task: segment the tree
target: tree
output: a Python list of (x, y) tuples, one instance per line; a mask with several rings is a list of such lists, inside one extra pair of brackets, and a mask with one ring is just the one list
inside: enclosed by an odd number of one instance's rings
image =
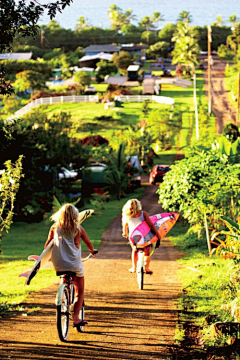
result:
[(164, 41), (159, 41), (152, 45), (151, 44), (149, 48), (146, 52), (149, 59), (150, 57), (155, 59), (155, 58), (160, 56), (165, 58), (167, 55), (170, 44)]
[(84, 19), (86, 18), (84, 16), (80, 16), (78, 20), (77, 21), (77, 25), (75, 27), (75, 31), (78, 31), (83, 29), (86, 28), (90, 27), (90, 25), (88, 21), (88, 18)]
[(152, 133), (154, 134), (162, 149), (164, 149), (171, 145), (171, 139), (178, 133), (181, 126), (182, 119), (181, 114), (176, 108), (173, 112), (167, 109), (162, 109), (160, 110), (152, 110), (149, 115), (147, 120), (147, 124)]
[(106, 172), (106, 177), (105, 177), (110, 193), (116, 194), (119, 200), (124, 197), (127, 190), (130, 184), (132, 177), (130, 174), (131, 168), (129, 167), (125, 152), (126, 143), (121, 143), (117, 152), (111, 152), (108, 156), (108, 164)]
[(4, 165), (5, 169), (0, 170), (0, 253), (2, 253), (1, 244), (3, 235), (3, 231), (9, 231), (12, 220), (14, 214), (13, 210), (14, 210), (16, 194), (17, 194), (21, 177), (23, 177), (22, 172), (22, 156), (20, 156), (14, 165), (10, 160), (6, 161)]
[[(50, 19), (54, 18), (57, 12), (62, 12), (67, 5), (70, 5), (73, 0), (60, 0), (53, 2), (55, 3), (42, 4), (38, 1), (34, 0), (27, 5), (24, 0), (20, 0), (17, 2), (13, 0), (1, 1), (0, 18), (1, 18), (0, 25), (1, 42), (0, 45), (0, 53), (3, 53), (7, 51), (11, 51), (13, 41), (16, 34), (20, 34), (23, 36), (36, 36), (39, 31), (39, 26), (37, 25), (45, 10), (50, 17)], [(0, 94), (11, 94), (13, 90), (12, 86), (5, 81), (6, 69), (3, 65), (0, 65)]]
[(164, 41), (170, 43), (171, 43), (172, 38), (174, 33), (176, 29), (176, 25), (174, 24), (167, 24), (162, 28), (163, 29), (158, 32), (159, 41)]
[(239, 21), (236, 15), (234, 14), (230, 16), (229, 17), (228, 21), (232, 24), (232, 27), (236, 27), (235, 26)]
[(14, 83), (14, 88), (18, 93), (21, 92), (31, 89), (31, 95), (33, 95), (34, 90), (38, 90), (46, 88), (45, 81), (46, 81), (45, 77), (41, 73), (34, 71), (30, 70), (26, 70), (16, 74), (16, 80)]
[(122, 9), (115, 4), (112, 4), (109, 8), (108, 12), (108, 16), (110, 20), (112, 23), (112, 28), (116, 30), (117, 31), (119, 31), (124, 24), (129, 25), (131, 21), (132, 19), (133, 21), (136, 17), (132, 12), (132, 10), (131, 9), (127, 9), (124, 13)]
[(182, 11), (179, 15), (178, 20), (177, 18), (178, 23), (180, 21), (186, 24), (188, 24), (192, 22), (192, 15), (191, 17), (190, 12), (184, 11)]
[(197, 39), (197, 35), (193, 28), (182, 22), (177, 23), (176, 31), (172, 39), (175, 44), (174, 50), (172, 52), (173, 57), (172, 62), (173, 64), (182, 63), (191, 65), (194, 69), (194, 66), (199, 63), (198, 61), (199, 51), (199, 47)]
[(98, 83), (103, 82), (106, 75), (112, 75), (116, 74), (118, 70), (116, 66), (113, 62), (109, 61), (107, 61), (101, 60), (101, 61), (97, 63), (96, 80)]
[(84, 71), (80, 71), (76, 73), (75, 72), (74, 79), (75, 81), (80, 83), (84, 86), (90, 85), (91, 83), (91, 76), (88, 72)]
[(180, 212), (184, 218), (188, 220), (189, 224), (200, 230), (204, 227), (204, 218), (207, 218), (212, 230), (219, 228), (219, 215), (224, 215), (229, 216), (234, 211), (239, 212), (239, 171), (238, 166), (229, 164), (227, 157), (215, 151), (200, 151), (196, 149), (188, 154), (185, 159), (177, 162), (171, 166), (171, 170), (165, 175), (164, 180), (158, 190), (159, 200), (165, 210)]
[(149, 16), (145, 16), (141, 19), (140, 24), (141, 25), (145, 27), (147, 32), (147, 44), (149, 41), (149, 30), (152, 26), (153, 29), (155, 26), (154, 24), (159, 21), (163, 21), (164, 19), (160, 12), (154, 12), (153, 15), (153, 17)]
[(120, 51), (119, 54), (115, 53), (113, 55), (112, 59), (113, 63), (117, 66), (117, 68), (123, 71), (124, 72), (126, 72), (128, 66), (132, 64), (132, 57), (130, 53), (126, 51)]
[(223, 19), (222, 21), (222, 17), (219, 13), (219, 15), (217, 15), (216, 20), (213, 24), (213, 25), (218, 26), (223, 26), (224, 24)]

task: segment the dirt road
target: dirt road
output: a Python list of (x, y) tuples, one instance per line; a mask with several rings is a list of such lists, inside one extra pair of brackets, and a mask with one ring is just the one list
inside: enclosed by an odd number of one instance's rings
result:
[[(173, 359), (172, 352), (177, 316), (177, 308), (175, 302), (181, 289), (181, 285), (177, 276), (178, 264), (175, 260), (181, 256), (172, 246), (168, 239), (164, 239), (160, 248), (154, 252), (151, 264), (153, 275), (145, 275), (145, 286), (143, 291), (138, 289), (136, 275), (127, 272), (131, 265), (130, 257), (131, 253), (130, 248), (126, 244), (126, 239), (121, 238), (121, 220), (119, 216), (104, 234), (104, 238), (98, 255), (94, 258), (85, 263), (86, 289), (85, 293), (86, 305), (86, 316), (89, 323), (82, 334), (71, 328), (67, 344), (59, 341), (56, 328), (54, 300), (57, 288), (57, 283), (50, 287), (32, 295), (23, 306), (40, 307), (39, 311), (30, 316), (16, 316), (12, 319), (7, 318), (1, 319), (0, 344), (0, 359), (7, 359), (83, 359)], [(160, 212), (160, 206), (157, 202), (156, 187), (148, 184), (144, 197), (142, 198), (143, 206), (151, 215)]]
[[(216, 133), (221, 134), (225, 125), (231, 122), (231, 123), (236, 124), (236, 108), (230, 101), (230, 93), (226, 90), (224, 85), (225, 69), (227, 62), (220, 60), (217, 56), (213, 56), (213, 64), (211, 68), (211, 78), (212, 100), (212, 110), (216, 118)], [(208, 78), (207, 63), (205, 58), (205, 70), (204, 74), (206, 95), (208, 96)]]

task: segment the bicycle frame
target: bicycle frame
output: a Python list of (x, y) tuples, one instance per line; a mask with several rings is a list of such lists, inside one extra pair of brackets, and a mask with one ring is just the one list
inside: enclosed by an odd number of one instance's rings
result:
[(137, 279), (140, 291), (141, 290), (143, 290), (143, 284), (145, 268), (144, 261), (145, 256), (144, 249), (140, 248), (137, 248), (137, 257), (138, 255), (137, 262), (137, 266), (136, 271), (137, 275)]

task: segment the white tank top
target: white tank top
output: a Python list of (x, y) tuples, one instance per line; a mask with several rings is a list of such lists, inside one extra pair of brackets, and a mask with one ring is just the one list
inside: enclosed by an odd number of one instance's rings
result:
[(132, 218), (128, 220), (129, 236), (131, 235), (133, 231), (139, 224), (145, 220), (144, 218), (143, 211), (141, 211), (141, 215), (138, 217), (132, 217)]
[(83, 267), (82, 259), (81, 254), (81, 245), (78, 249), (74, 242), (74, 235), (68, 235), (62, 234), (60, 225), (55, 229), (54, 238), (54, 243), (52, 253), (52, 260), (54, 267), (56, 271), (66, 271), (79, 272)]

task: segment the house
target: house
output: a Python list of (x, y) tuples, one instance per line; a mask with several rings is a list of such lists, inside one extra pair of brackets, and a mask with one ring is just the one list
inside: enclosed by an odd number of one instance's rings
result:
[(159, 95), (161, 89), (160, 88), (159, 84), (157, 84), (153, 78), (145, 78), (142, 83), (143, 89), (142, 91), (143, 95), (155, 95), (153, 94)]
[(140, 66), (138, 65), (131, 65), (127, 68), (128, 76), (128, 80), (131, 81), (137, 81), (139, 76), (138, 73)]
[(112, 60), (112, 54), (102, 52), (94, 55), (86, 55), (81, 58), (80, 58), (79, 62), (79, 66), (80, 68), (85, 67), (96, 68), (96, 64), (101, 60), (109, 61)]
[(32, 57), (32, 52), (27, 52), (29, 53), (8, 53), (0, 54), (0, 60), (30, 60)]
[(122, 44), (121, 47), (121, 51), (127, 51), (133, 55), (138, 54), (140, 55), (138, 56), (143, 56), (141, 55), (145, 54), (145, 52), (148, 47), (147, 45), (143, 45), (143, 44), (141, 45), (129, 44)]
[(104, 45), (91, 45), (81, 50), (87, 54), (85, 55), (93, 56), (91, 55), (96, 55), (100, 53), (105, 53), (112, 54), (120, 51), (121, 47), (120, 46), (116, 46), (108, 44)]

